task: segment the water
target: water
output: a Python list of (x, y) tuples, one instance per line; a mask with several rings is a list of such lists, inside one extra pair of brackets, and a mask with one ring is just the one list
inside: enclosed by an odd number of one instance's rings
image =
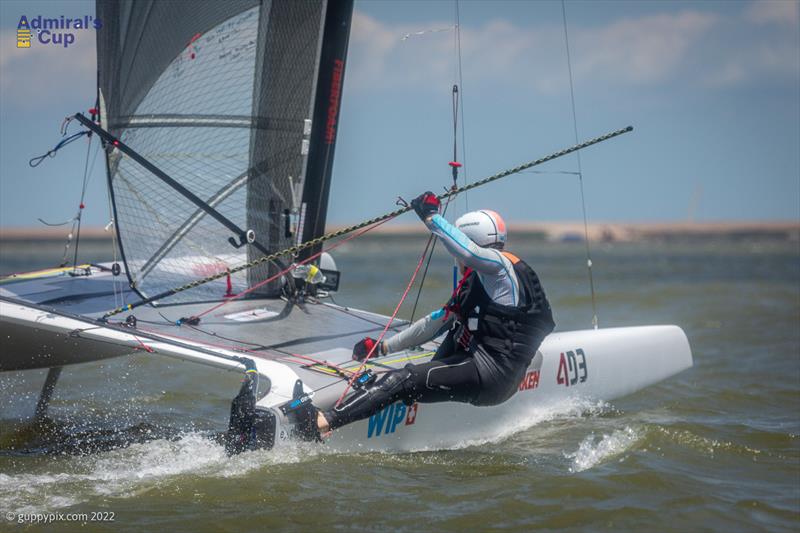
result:
[[(138, 442), (126, 448), (85, 454), (0, 454), (0, 513), (114, 513), (113, 527), (127, 532), (163, 528), (176, 531), (327, 529), (424, 531), (499, 528), (682, 530), (710, 529), (796, 531), (800, 525), (800, 249), (797, 242), (727, 242), (603, 244), (593, 251), (600, 326), (676, 323), (684, 328), (692, 345), (696, 365), (691, 370), (611, 404), (566, 404), (528, 414), (517, 432), (493, 441), (453, 449), (401, 454), (332, 454), (317, 448), (248, 453), (229, 459), (220, 447), (199, 435), (223, 426), (238, 379), (201, 368), (140, 356), (65, 369), (52, 403), (53, 427), (78, 446), (86, 439), (102, 444), (103, 433), (121, 427)], [(336, 257), (343, 275), (337, 302), (391, 313), (424, 246), (424, 237), (365, 237), (337, 250)], [(510, 247), (537, 268), (553, 305), (559, 330), (586, 328), (592, 317), (582, 244), (552, 244), (522, 237)], [(2, 446), (32, 412), (44, 371), (0, 375)], [(2, 245), (0, 272), (53, 265), (61, 259), (58, 246), (38, 246), (22, 260), (11, 245)], [(441, 304), (451, 283), (450, 260), (437, 253), (417, 314)], [(110, 260), (109, 246), (94, 243), (85, 248), (98, 260)], [(88, 523), (88, 530), (110, 528), (111, 523)], [(16, 522), (0, 524), (0, 530), (17, 530)], [(78, 529), (77, 523), (58, 523), (58, 527)]]

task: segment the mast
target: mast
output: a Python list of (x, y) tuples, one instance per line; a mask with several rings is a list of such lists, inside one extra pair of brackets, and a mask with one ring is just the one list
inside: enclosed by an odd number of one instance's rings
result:
[[(304, 218), (301, 230), (301, 243), (324, 235), (336, 140), (339, 123), (339, 117), (353, 7), (353, 0), (336, 0), (329, 2), (324, 25), (324, 32), (314, 110), (306, 175), (303, 193), (303, 202)], [(300, 258), (306, 258), (321, 250), (321, 245), (303, 250)]]

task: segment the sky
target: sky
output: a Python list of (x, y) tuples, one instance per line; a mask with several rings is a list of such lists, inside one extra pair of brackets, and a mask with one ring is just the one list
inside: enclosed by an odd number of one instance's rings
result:
[[(588, 219), (621, 222), (800, 220), (800, 2), (789, 0), (749, 2), (566, 1), (566, 11), (578, 135), (581, 140), (632, 124), (633, 132), (581, 152)], [(453, 136), (451, 89), (458, 78), (454, 1), (356, 1), (346, 72), (328, 221), (337, 224), (351, 223), (393, 209), (397, 195), (409, 199), (426, 190), (440, 191), (450, 183)], [(561, 1), (459, 1), (463, 141), (459, 130), (459, 155), (468, 182), (573, 145), (575, 138)], [(60, 140), (59, 127), (64, 117), (90, 108), (96, 98), (94, 32), (83, 32), (70, 47), (42, 46), (16, 49), (16, 29), (20, 15), (79, 16), (94, 14), (94, 1), (0, 1), (0, 227), (37, 226), (37, 218), (61, 223), (77, 211), (87, 146), (82, 139), (32, 169), (27, 160), (48, 150)], [(496, 209), (510, 222), (573, 221), (582, 218), (577, 177), (562, 172), (578, 170), (575, 155), (538, 167), (547, 173), (524, 173), (476, 190), (456, 204), (456, 212), (478, 208)], [(104, 165), (100, 157), (93, 166), (83, 223), (102, 227), (109, 222)]]

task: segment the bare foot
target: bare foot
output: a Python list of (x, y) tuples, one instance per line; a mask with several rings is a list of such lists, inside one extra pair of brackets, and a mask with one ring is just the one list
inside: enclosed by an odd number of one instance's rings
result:
[(324, 437), (328, 437), (332, 431), (327, 420), (324, 416), (320, 410), (317, 415), (317, 423), (320, 434)]

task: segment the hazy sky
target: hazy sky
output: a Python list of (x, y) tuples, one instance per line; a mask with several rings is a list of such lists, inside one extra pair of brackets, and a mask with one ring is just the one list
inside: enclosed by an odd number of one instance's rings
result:
[[(566, 2), (579, 136), (584, 139), (632, 124), (635, 132), (584, 151), (582, 158), (589, 220), (602, 221), (727, 220), (800, 220), (800, 10), (795, 0), (769, 2)], [(438, 191), (448, 184), (452, 144), (451, 86), (455, 80), (454, 1), (361, 1), (356, 4), (344, 90), (329, 220), (336, 223), (351, 222), (391, 209), (397, 194), (408, 198), (427, 189)], [(471, 181), (573, 144), (574, 139), (561, 1), (466, 1), (460, 3), (466, 174)], [(93, 1), (26, 2), (0, 1), (0, 225), (37, 226), (36, 218), (63, 222), (76, 212), (87, 144), (81, 140), (33, 170), (27, 160), (50, 149), (59, 139), (58, 129), (63, 117), (92, 106), (95, 96), (94, 34), (87, 32), (70, 48), (49, 47), (15, 48), (19, 15), (78, 16), (95, 13)], [(576, 177), (556, 174), (521, 174), (469, 194), (469, 206), (495, 208), (512, 221), (577, 220), (581, 215)], [(89, 191), (84, 222), (102, 226), (108, 222), (104, 166), (98, 157)], [(540, 170), (576, 170), (575, 156), (544, 165)]]

